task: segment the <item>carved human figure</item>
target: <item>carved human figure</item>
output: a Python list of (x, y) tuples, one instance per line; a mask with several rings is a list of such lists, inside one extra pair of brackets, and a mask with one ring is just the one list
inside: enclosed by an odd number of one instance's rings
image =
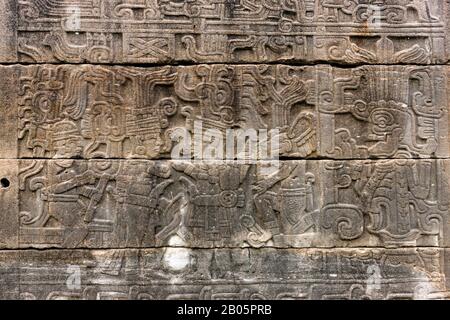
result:
[(248, 165), (216, 164), (205, 164), (197, 166), (187, 162), (173, 164), (174, 169), (185, 174), (179, 179), (186, 187), (186, 197), (190, 206), (187, 221), (190, 238), (195, 242), (224, 244), (228, 242), (232, 239), (238, 219), (239, 209), (243, 207), (245, 203), (245, 193), (241, 186), (247, 174), (248, 169)]
[(56, 159), (73, 158), (77, 158), (81, 156), (83, 152), (82, 139), (76, 124), (70, 121), (64, 120), (53, 125), (52, 132), (51, 146), (54, 151), (54, 156), (52, 157)]
[(64, 228), (64, 236), (62, 240), (61, 246), (67, 248), (73, 248), (82, 244), (89, 232), (85, 221), (86, 207), (80, 204), (79, 200), (90, 196), (95, 187), (97, 177), (87, 170), (87, 164), (76, 164), (75, 160), (67, 159), (57, 159), (59, 160), (49, 161), (47, 165), (49, 183), (47, 187), (43, 188), (41, 194), (41, 201), (48, 204), (48, 212), (42, 225), (44, 227), (50, 227), (55, 226)]
[(171, 169), (170, 165), (153, 162), (149, 163), (143, 162), (130, 161), (124, 163), (122, 171), (118, 176), (115, 190), (114, 191), (118, 204), (115, 230), (119, 247), (139, 247), (147, 245), (154, 245), (156, 232), (161, 223), (160, 216), (163, 212), (167, 204), (166, 200), (162, 196), (165, 189), (173, 182), (170, 178), (171, 174)]
[(412, 162), (407, 160), (398, 160), (389, 162), (374, 164), (374, 171), (368, 180), (362, 191), (362, 199), (372, 220), (367, 230), (378, 235), (388, 243), (415, 243), (422, 235), (439, 235), (442, 219), (439, 208), (430, 199), (433, 193), (432, 191), (436, 184), (431, 173), (436, 171), (437, 162), (424, 160)]
[(263, 228), (275, 235), (299, 235), (310, 232), (316, 232), (316, 218), (314, 215), (314, 200), (312, 186), (314, 182), (314, 175), (305, 171), (305, 163), (295, 165), (289, 164), (284, 164), (279, 170), (268, 177), (258, 182), (254, 187), (254, 201), (256, 209), (256, 220), (260, 222)]

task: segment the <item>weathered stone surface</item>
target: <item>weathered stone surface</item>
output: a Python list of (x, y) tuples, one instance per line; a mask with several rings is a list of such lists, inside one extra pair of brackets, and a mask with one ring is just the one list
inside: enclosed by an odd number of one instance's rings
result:
[(11, 213), (19, 210), (19, 201), (18, 164), (18, 160), (0, 160), (0, 248), (17, 248), (18, 244), (18, 235), (17, 230), (19, 227), (19, 221), (17, 216)]
[[(448, 68), (443, 66), (368, 66), (344, 69), (322, 65), (302, 67), (279, 65), (202, 65), (198, 66), (143, 68), (95, 66), (91, 65), (73, 66), (40, 65), (1, 67), (0, 72), (3, 80), (0, 89), (4, 117), (0, 117), (0, 133), (2, 138), (1, 158), (137, 158), (156, 159), (173, 157), (171, 152), (182, 143), (172, 136), (183, 129), (189, 130), (192, 150), (196, 141), (212, 144), (207, 132), (213, 130), (226, 137), (228, 129), (252, 131), (257, 136), (263, 130), (278, 130), (279, 152), (281, 157), (300, 158), (361, 159), (372, 158), (441, 158), (449, 156), (447, 78)], [(202, 123), (199, 132), (204, 136), (197, 139), (195, 123)], [(250, 135), (245, 138), (248, 146), (254, 138)]]
[(0, 40), (0, 63), (11, 62), (18, 62), (17, 51), (17, 7), (18, 1), (12, 0), (3, 0), (0, 4), (0, 29), (2, 32), (2, 36)]
[(20, 272), (20, 260), (19, 251), (0, 251), (0, 300), (14, 299), (18, 299), (20, 297), (19, 284), (20, 280), (19, 276)]
[[(179, 248), (163, 248), (140, 250), (54, 250), (38, 251), (26, 250), (20, 252), (20, 299), (27, 299), (308, 299), (444, 299), (450, 297), (445, 285), (444, 249), (424, 248), (394, 249), (336, 249), (332, 250), (312, 249), (295, 250), (277, 249), (218, 249), (214, 250)], [(9, 262), (15, 257), (15, 253), (9, 253)]]
[(450, 244), (449, 213), (449, 186), (450, 160), (409, 160), (345, 161), (317, 160), (282, 161), (278, 168), (265, 162), (256, 164), (131, 160), (67, 160), (21, 160), (13, 167), (13, 161), (1, 162), (1, 166), (9, 168), (10, 187), (1, 189), (0, 195), (17, 205), (4, 208), (1, 213), (3, 220), (16, 222), (11, 224), (2, 224), (2, 246), (10, 248), (26, 247), (47, 248), (139, 248), (166, 246), (207, 247), (296, 247), (300, 248), (323, 247), (407, 247), (415, 246), (444, 247)]
[(278, 0), (274, 1), (202, 0), (183, 1), (173, 0), (119, 0), (107, 1), (85, 0), (5, 0), (1, 7), (0, 24), (5, 32), (4, 45), (0, 45), (0, 57), (2, 61), (92, 63), (168, 63), (177, 61), (204, 62), (247, 62), (292, 61), (300, 62), (329, 61), (350, 64), (370, 64), (375, 63), (398, 64), (426, 64), (447, 62), (448, 46), (446, 39), (448, 2), (441, 0), (342, 1), (338, 0), (298, 0), (294, 1)]
[[(449, 109), (450, 1), (436, 0), (4, 0), (0, 1), (0, 165), (0, 299), (450, 299), (450, 170)], [(206, 161), (208, 157), (233, 161)]]

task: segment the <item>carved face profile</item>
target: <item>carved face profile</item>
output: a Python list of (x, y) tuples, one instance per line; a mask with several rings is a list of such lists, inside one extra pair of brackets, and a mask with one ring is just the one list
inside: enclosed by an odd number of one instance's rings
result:
[(73, 158), (81, 156), (83, 151), (80, 134), (76, 125), (69, 121), (65, 120), (57, 123), (53, 126), (52, 140), (53, 144), (53, 148), (55, 152), (55, 158)]
[(142, 143), (140, 146), (136, 147), (136, 152), (138, 156), (140, 156), (148, 158), (154, 158), (158, 157), (163, 143), (159, 135), (154, 134), (156, 135), (148, 135), (144, 137), (141, 141)]

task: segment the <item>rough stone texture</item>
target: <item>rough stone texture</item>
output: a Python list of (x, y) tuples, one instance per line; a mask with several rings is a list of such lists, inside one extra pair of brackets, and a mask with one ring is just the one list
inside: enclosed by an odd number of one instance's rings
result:
[[(219, 249), (213, 250), (176, 248), (137, 250), (95, 250), (35, 251), (9, 252), (8, 262), (20, 255), (20, 297), (25, 299), (235, 299), (445, 299), (450, 297), (445, 290), (445, 274), (443, 268), (444, 249), (415, 248), (405, 249), (336, 249), (332, 250), (314, 249), (290, 250), (256, 249)], [(75, 270), (81, 275), (81, 285), (79, 289), (67, 290)]]
[[(0, 4), (0, 167), (0, 299), (450, 299), (450, 226), (449, 57), (450, 1), (436, 0), (110, 0), (2, 0)], [(208, 162), (198, 158), (196, 144), (217, 141), (209, 136), (211, 128), (220, 133), (240, 129), (247, 133), (278, 130), (280, 161), (273, 161), (258, 153), (251, 161)], [(172, 136), (183, 129), (192, 134), (193, 152), (184, 161), (172, 159), (180, 141)], [(252, 148), (255, 137), (245, 135), (246, 147)]]

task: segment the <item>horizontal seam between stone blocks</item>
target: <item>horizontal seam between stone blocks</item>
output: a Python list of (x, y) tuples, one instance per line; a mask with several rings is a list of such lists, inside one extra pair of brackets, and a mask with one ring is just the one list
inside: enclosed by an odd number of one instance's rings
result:
[(130, 67), (143, 68), (172, 66), (175, 67), (184, 67), (206, 65), (231, 65), (235, 66), (264, 65), (274, 65), (297, 66), (299, 67), (304, 66), (314, 67), (313, 66), (325, 65), (343, 69), (352, 69), (365, 66), (388, 66), (392, 67), (399, 66), (433, 67), (439, 67), (450, 66), (450, 61), (444, 64), (409, 64), (405, 63), (391, 64), (379, 63), (369, 64), (365, 63), (353, 64), (342, 64), (324, 61), (311, 62), (291, 61), (269, 61), (265, 62), (202, 62), (158, 63), (145, 63), (141, 64), (137, 63), (89, 63), (53, 62), (0, 62), (0, 66), (42, 66), (46, 65), (61, 66), (67, 65), (68, 66), (76, 66), (89, 65), (93, 66)]
[(38, 252), (53, 251), (100, 251), (123, 250), (137, 250), (141, 251), (150, 250), (178, 249), (199, 250), (211, 251), (212, 250), (231, 250), (274, 251), (284, 250), (289, 251), (295, 251), (318, 250), (326, 251), (345, 250), (351, 251), (360, 250), (381, 250), (394, 251), (403, 250), (420, 249), (443, 250), (449, 250), (450, 246), (421, 246), (387, 247), (382, 247), (378, 246), (372, 247), (365, 247), (361, 246), (355, 247), (270, 247), (270, 246), (255, 248), (257, 247), (200, 247), (194, 246), (190, 247), (186, 246), (157, 246), (153, 247), (116, 247), (104, 248), (98, 247), (88, 248), (84, 247), (72, 248), (58, 248), (56, 247), (40, 248), (29, 247), (25, 248), (8, 248), (0, 249), (0, 254), (3, 252), (19, 252), (34, 251)]
[(375, 161), (398, 160), (450, 160), (450, 157), (438, 157), (432, 158), (428, 157), (424, 158), (413, 157), (409, 158), (328, 158), (324, 157), (312, 158), (303, 158), (299, 157), (272, 159), (271, 160), (265, 159), (260, 159), (250, 160), (252, 163), (244, 163), (245, 160), (228, 160), (224, 159), (212, 160), (180, 159), (166, 158), (144, 159), (138, 158), (33, 158), (24, 157), (20, 158), (0, 158), (0, 160), (11, 161), (15, 160), (20, 161), (56, 161), (63, 160), (86, 161), (109, 161), (107, 160), (116, 161), (162, 161), (195, 162), (201, 163), (202, 162), (214, 164), (214, 162), (221, 163), (221, 162), (232, 163), (242, 162), (244, 164), (251, 164), (256, 162), (260, 162), (289, 161)]

